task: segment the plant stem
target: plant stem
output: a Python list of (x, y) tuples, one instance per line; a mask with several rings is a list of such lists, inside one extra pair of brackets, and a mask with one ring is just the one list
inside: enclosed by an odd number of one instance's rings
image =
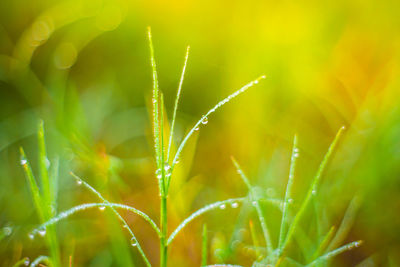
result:
[(161, 231), (160, 246), (160, 267), (166, 267), (167, 265), (167, 197), (164, 195), (162, 195), (161, 198), (160, 220)]

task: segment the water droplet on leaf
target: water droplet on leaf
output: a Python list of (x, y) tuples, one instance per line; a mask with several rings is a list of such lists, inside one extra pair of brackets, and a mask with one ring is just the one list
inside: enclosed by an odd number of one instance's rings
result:
[(239, 203), (235, 202), (234, 201), (231, 205), (232, 208), (237, 208), (239, 205)]
[(219, 209), (225, 209), (226, 207), (226, 205), (225, 204), (221, 204), (219, 207), (221, 208)]
[(44, 228), (40, 228), (38, 231), (39, 235), (43, 237), (44, 235), (45, 237), (46, 232), (46, 228), (42, 227)]
[(203, 124), (207, 124), (208, 122), (208, 118), (204, 116), (201, 122)]

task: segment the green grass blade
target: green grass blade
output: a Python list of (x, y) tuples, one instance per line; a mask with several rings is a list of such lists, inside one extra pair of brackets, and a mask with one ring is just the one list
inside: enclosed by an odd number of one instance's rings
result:
[(205, 224), (203, 225), (202, 238), (202, 257), (201, 266), (205, 266), (207, 265), (208, 251), (208, 240), (207, 225)]
[(336, 148), (345, 128), (343, 126), (338, 132), (335, 137), (328, 150), (323, 160), (320, 165), (316, 175), (313, 180), (309, 190), (302, 204), (293, 221), (288, 230), (287, 236), (285, 237), (285, 241), (280, 248), (280, 254), (283, 254), (288, 244), (291, 240), (296, 229), (299, 223), (310, 203), (312, 198), (317, 192), (317, 186)]
[(219, 201), (208, 205), (198, 210), (193, 213), (188, 217), (182, 221), (182, 222), (171, 234), (168, 239), (168, 245), (173, 241), (176, 236), (185, 226), (196, 218), (205, 213), (212, 210), (218, 209), (225, 209), (227, 205), (235, 205), (239, 202), (245, 201), (244, 200), (244, 198), (234, 198), (232, 199), (228, 199), (223, 201)]
[(27, 257), (24, 258), (16, 262), (13, 266), (13, 267), (28, 266), (30, 262), (29, 258)]
[(59, 170), (59, 159), (57, 156), (53, 161), (52, 165), (51, 166), (50, 185), (51, 201), (52, 211), (51, 216), (54, 216), (57, 212), (57, 204), (58, 190)]
[(33, 198), (35, 207), (38, 213), (39, 217), (42, 222), (46, 220), (45, 219), (43, 208), (42, 198), (41, 198), (39, 189), (36, 181), (33, 174), (30, 163), (29, 162), (22, 147), (21, 146), (20, 151), (21, 158), (20, 162), (23, 167), (25, 174), (29, 184), (31, 193)]
[(52, 265), (51, 259), (47, 256), (40, 256), (38, 257), (31, 263), (30, 267), (34, 267), (40, 265), (38, 264), (43, 263), (49, 266), (53, 266)]
[(160, 230), (154, 222), (148, 215), (141, 211), (130, 206), (122, 204), (114, 203), (85, 203), (87, 204), (82, 204), (69, 209), (60, 213), (56, 216), (47, 221), (32, 231), (32, 234), (35, 235), (40, 232), (43, 228), (47, 228), (51, 225), (55, 224), (64, 219), (78, 212), (93, 208), (105, 208), (103, 207), (112, 208), (123, 209), (131, 212), (141, 217), (148, 222), (150, 226), (154, 229), (157, 234), (160, 235)]
[(41, 186), (43, 194), (43, 199), (45, 203), (46, 207), (45, 206), (46, 212), (50, 217), (51, 212), (51, 192), (49, 179), (48, 170), (49, 161), (47, 157), (45, 140), (44, 133), (44, 124), (42, 120), (39, 123), (38, 135), (39, 157), (39, 166), (41, 182)]
[(282, 245), (287, 232), (288, 218), (289, 207), (293, 201), (292, 194), (292, 187), (294, 179), (296, 163), (299, 154), (297, 137), (295, 134), (294, 138), (292, 151), (290, 167), (288, 180), (286, 190), (284, 202), (283, 206), (283, 210), (280, 230), (279, 239), (279, 243), (278, 247), (280, 248)]
[(200, 126), (200, 124), (205, 123), (209, 120), (208, 119), (209, 115), (213, 113), (222, 106), (230, 101), (237, 96), (243, 93), (253, 86), (259, 83), (259, 81), (265, 78), (265, 76), (263, 75), (256, 79), (257, 80), (252, 81), (233, 93), (218, 103), (204, 115), (197, 122), (185, 137), (179, 146), (177, 151), (175, 155), (171, 166), (171, 170), (173, 170), (175, 165), (177, 162), (182, 151), (185, 146), (187, 141)]
[(169, 143), (168, 142), (167, 160), (165, 161), (169, 162), (170, 153), (172, 145), (173, 139), (174, 129), (177, 111), (179, 101), (181, 93), (182, 86), (186, 69), (188, 59), (189, 55), (190, 46), (188, 46), (187, 49), (185, 59), (181, 76), (176, 96), (175, 101), (172, 119), (170, 132)]
[(344, 240), (348, 234), (355, 221), (356, 215), (361, 205), (361, 197), (357, 196), (355, 196), (351, 201), (347, 209), (339, 227), (334, 238), (332, 240), (327, 249), (327, 251), (330, 251), (334, 249), (340, 245)]
[[(122, 216), (118, 213), (114, 207), (109, 207), (112, 211), (118, 218), (122, 223), (123, 227), (127, 229), (131, 237), (131, 243), (135, 244), (138, 250), (146, 264), (146, 266), (151, 266), (151, 265), (139, 242), (138, 241), (132, 230), (129, 226), (128, 224)], [(111, 203), (103, 197), (99, 192), (86, 182), (76, 175), (74, 173), (70, 172), (71, 175), (76, 179), (78, 183), (82, 184), (91, 191), (101, 200), (105, 203)], [(160, 237), (160, 232), (157, 226), (155, 230)]]
[(310, 267), (313, 266), (314, 266), (319, 263), (322, 262), (326, 261), (344, 252), (351, 250), (360, 246), (361, 246), (362, 242), (361, 240), (353, 242), (352, 242), (345, 245), (341, 247), (327, 253), (322, 256), (321, 256), (306, 266)]
[(318, 257), (324, 252), (332, 238), (332, 237), (335, 232), (335, 226), (332, 226), (325, 236), (322, 240), (320, 244), (314, 253), (312, 257), (312, 260), (314, 260)]
[[(252, 199), (252, 204), (255, 208), (257, 212), (263, 233), (266, 244), (267, 250), (268, 255), (272, 255), (273, 251), (273, 247), (272, 242), (270, 235), (270, 232), (266, 223), (265, 217), (263, 214), (259, 200), (257, 199)], [(253, 198), (252, 187), (247, 177), (244, 173), (237, 161), (232, 157), (232, 161), (237, 170), (238, 173), (248, 188), (251, 196)]]
[(157, 71), (155, 59), (154, 54), (154, 49), (152, 39), (151, 29), (152, 28), (148, 27), (148, 34), (150, 53), (151, 64), (152, 68), (153, 80), (153, 94), (152, 98), (153, 110), (153, 126), (154, 142), (156, 159), (157, 165), (157, 169), (160, 169), (162, 166), (161, 156), (160, 139), (160, 133), (159, 110), (159, 89)]
[(253, 244), (255, 248), (256, 256), (257, 260), (260, 255), (261, 255), (260, 250), (260, 244), (256, 233), (254, 227), (254, 225), (251, 219), (249, 222), (249, 227), (253, 243)]

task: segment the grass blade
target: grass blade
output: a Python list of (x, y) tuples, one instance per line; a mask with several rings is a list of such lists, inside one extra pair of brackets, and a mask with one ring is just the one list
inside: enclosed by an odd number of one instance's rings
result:
[(246, 91), (251, 87), (259, 83), (259, 81), (265, 78), (264, 74), (258, 78), (256, 80), (252, 81), (233, 93), (218, 103), (204, 115), (197, 122), (185, 137), (179, 146), (177, 151), (174, 157), (171, 167), (171, 172), (174, 168), (175, 164), (176, 164), (183, 149), (184, 148), (187, 141), (200, 126), (203, 122), (208, 120), (208, 116), (213, 113), (218, 109), (228, 102), (230, 101), (237, 96)]
[(162, 166), (161, 158), (160, 137), (160, 133), (159, 110), (159, 89), (157, 72), (155, 59), (154, 54), (154, 46), (153, 48), (151, 29), (152, 28), (148, 27), (148, 34), (150, 53), (151, 64), (152, 68), (153, 80), (153, 94), (152, 98), (153, 110), (153, 130), (154, 138), (155, 152), (157, 165), (157, 169), (160, 169)]
[(45, 218), (42, 206), (42, 201), (37, 183), (35, 179), (29, 162), (22, 147), (21, 146), (20, 151), (21, 158), (20, 162), (23, 167), (25, 174), (29, 184), (31, 193), (33, 198), (35, 207), (38, 213), (39, 217), (42, 222), (45, 221)]
[(280, 248), (280, 254), (283, 254), (295, 231), (299, 223), (310, 203), (312, 198), (316, 193), (317, 187), (320, 180), (336, 148), (345, 128), (343, 126), (338, 132), (335, 137), (328, 150), (323, 160), (320, 165), (316, 175), (313, 180), (309, 190), (303, 202), (292, 223), (289, 228), (287, 235), (284, 242)]
[(244, 198), (232, 198), (234, 199), (229, 199), (221, 201), (216, 202), (208, 205), (196, 211), (184, 220), (182, 222), (171, 234), (168, 239), (168, 245), (172, 242), (178, 233), (190, 222), (201, 215), (211, 210), (217, 209), (219, 208), (223, 209), (227, 206), (226, 205), (240, 202), (244, 201)]
[(175, 101), (172, 119), (170, 133), (168, 148), (167, 155), (167, 162), (169, 162), (170, 153), (173, 139), (174, 128), (178, 105), (181, 93), (182, 86), (186, 69), (189, 53), (190, 47), (189, 45), (187, 48), (184, 64), (180, 80), (176, 96)]
[(259, 259), (257, 258), (261, 255), (260, 250), (260, 246), (259, 241), (254, 228), (253, 222), (251, 219), (249, 222), (249, 227), (251, 235), (253, 242), (254, 248), (255, 246), (256, 258)]
[(327, 249), (329, 251), (333, 250), (334, 249), (340, 245), (340, 244), (346, 237), (354, 223), (356, 215), (361, 205), (361, 197), (357, 196), (355, 196), (351, 201), (347, 209), (339, 227), (334, 238), (332, 240)]
[(279, 243), (278, 247), (281, 247), (284, 241), (284, 238), (287, 232), (288, 218), (289, 207), (293, 200), (292, 195), (292, 187), (295, 173), (296, 161), (298, 157), (299, 153), (298, 148), (298, 142), (297, 137), (295, 134), (294, 138), (291, 159), (290, 168), (288, 180), (286, 190), (284, 202), (283, 206), (283, 210), (280, 230), (279, 239)]
[(359, 247), (362, 243), (362, 241), (360, 240), (358, 241), (352, 242), (334, 250), (325, 254), (322, 256), (321, 256), (306, 266), (310, 267), (313, 266), (314, 266), (320, 262), (329, 260), (330, 259), (342, 253), (353, 249)]
[(208, 242), (207, 225), (205, 224), (203, 225), (202, 238), (202, 257), (201, 266), (205, 266), (207, 265), (208, 251)]
[[(124, 228), (126, 228), (131, 236), (131, 242), (134, 242), (138, 250), (146, 264), (146, 266), (151, 266), (151, 265), (139, 242), (138, 241), (132, 230), (129, 226), (128, 224), (122, 216), (118, 213), (114, 207), (109, 207), (112, 211), (118, 218), (122, 223)], [(82, 184), (91, 191), (101, 200), (105, 203), (110, 204), (110, 202), (103, 197), (99, 192), (86, 182), (76, 175), (74, 173), (70, 172), (70, 173), (78, 182)], [(160, 237), (160, 232), (157, 226), (155, 230)]]
[(82, 204), (69, 209), (60, 213), (54, 217), (42, 224), (37, 228), (32, 231), (32, 234), (35, 235), (41, 231), (42, 229), (54, 224), (78, 212), (93, 208), (100, 208), (104, 207), (113, 208), (123, 209), (131, 212), (141, 217), (148, 222), (151, 227), (155, 230), (158, 235), (160, 235), (160, 230), (154, 222), (148, 215), (141, 211), (132, 207), (123, 204), (113, 203), (85, 203), (87, 204)]
[(40, 263), (43, 263), (47, 265), (52, 266), (50, 258), (47, 256), (40, 256), (38, 257), (31, 263), (30, 267), (34, 267), (40, 265)]
[(332, 237), (335, 232), (335, 226), (332, 226), (325, 236), (322, 240), (320, 244), (314, 253), (312, 257), (312, 260), (314, 260), (323, 253), (331, 240)]
[(51, 192), (49, 179), (48, 170), (49, 161), (47, 157), (45, 140), (44, 133), (44, 124), (42, 120), (39, 123), (38, 135), (39, 157), (39, 168), (40, 172), (41, 184), (43, 195), (43, 199), (45, 203), (46, 207), (45, 208), (49, 216), (50, 216), (51, 212), (49, 212), (51, 209)]
[[(258, 215), (263, 232), (264, 238), (266, 243), (267, 251), (268, 255), (272, 255), (273, 251), (273, 247), (270, 235), (270, 233), (267, 226), (265, 218), (262, 211), (261, 206), (258, 199), (253, 199), (252, 198), (252, 203), (256, 210)], [(247, 177), (244, 173), (240, 166), (234, 158), (232, 156), (232, 161), (237, 170), (238, 173), (248, 188), (251, 196), (253, 198), (252, 190), (253, 192), (252, 187)]]
[(30, 261), (28, 257), (26, 257), (16, 262), (12, 267), (28, 266)]

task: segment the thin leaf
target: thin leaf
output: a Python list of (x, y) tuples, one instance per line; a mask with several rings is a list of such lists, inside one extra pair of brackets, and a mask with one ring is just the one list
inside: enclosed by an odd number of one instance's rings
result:
[(182, 86), (186, 69), (189, 53), (190, 47), (189, 45), (187, 48), (185, 59), (181, 76), (177, 92), (175, 100), (174, 108), (171, 125), (169, 141), (167, 155), (167, 162), (169, 162), (170, 153), (173, 140), (174, 129), (177, 111), (179, 101), (181, 93)]
[(339, 227), (334, 238), (332, 240), (327, 249), (329, 251), (330, 251), (339, 246), (344, 240), (345, 239), (354, 223), (356, 215), (361, 205), (361, 197), (357, 196), (355, 196), (351, 201), (346, 211)]
[(295, 173), (296, 161), (299, 155), (298, 146), (297, 136), (295, 134), (294, 138), (291, 158), (291, 162), (290, 167), (289, 176), (286, 189), (285, 198), (283, 206), (283, 210), (281, 224), (279, 239), (279, 243), (278, 247), (281, 247), (284, 241), (285, 236), (286, 236), (288, 221), (288, 215), (289, 207), (293, 200), (292, 193), (292, 187)]
[(312, 257), (312, 260), (314, 260), (323, 253), (328, 245), (328, 244), (331, 240), (333, 235), (335, 232), (335, 226), (332, 226), (320, 243), (318, 247), (314, 253)]
[(222, 208), (222, 209), (226, 207), (226, 205), (230, 204), (244, 201), (244, 198), (234, 198), (232, 199), (228, 199), (223, 201), (219, 201), (208, 205), (200, 209), (193, 213), (188, 217), (184, 220), (182, 222), (171, 234), (168, 239), (168, 245), (172, 242), (178, 233), (190, 222), (201, 215), (211, 210)]
[(362, 242), (361, 240), (353, 242), (352, 242), (334, 250), (329, 252), (322, 256), (321, 256), (306, 266), (310, 267), (313, 266), (314, 266), (320, 262), (326, 261), (344, 252), (351, 250), (360, 246), (361, 246)]
[(32, 231), (32, 234), (36, 235), (39, 231), (52, 225), (80, 211), (81, 211), (93, 208), (103, 208), (101, 207), (115, 208), (127, 210), (133, 213), (138, 215), (148, 222), (151, 227), (155, 230), (158, 235), (160, 235), (160, 230), (154, 222), (148, 215), (141, 211), (132, 207), (123, 204), (113, 203), (85, 203), (87, 204), (82, 204), (74, 207), (65, 211), (60, 213), (46, 222), (42, 224), (37, 228)]
[[(122, 223), (124, 227), (125, 228), (126, 228), (131, 236), (131, 241), (135, 242), (137, 248), (142, 257), (146, 264), (146, 266), (151, 266), (151, 265), (139, 242), (138, 241), (132, 230), (129, 226), (128, 224), (122, 216), (118, 213), (114, 207), (109, 207), (112, 211), (118, 218)], [(105, 203), (109, 204), (110, 202), (103, 197), (98, 191), (86, 182), (76, 175), (74, 173), (70, 172), (70, 173), (78, 182), (82, 184), (91, 191), (101, 200)], [(156, 230), (158, 234), (158, 236), (160, 236), (160, 232)]]
[(224, 99), (218, 103), (204, 115), (197, 122), (189, 132), (184, 138), (179, 147), (174, 157), (171, 167), (171, 171), (173, 170), (175, 165), (178, 161), (180, 155), (187, 141), (200, 126), (204, 121), (208, 120), (209, 115), (213, 113), (222, 106), (237, 96), (244, 92), (248, 89), (256, 84), (258, 84), (260, 80), (264, 79), (266, 77), (263, 75), (261, 76), (255, 80), (247, 84)]
[(156, 64), (154, 54), (154, 50), (152, 40), (151, 29), (152, 28), (148, 27), (148, 34), (150, 53), (151, 64), (152, 68), (153, 80), (153, 94), (152, 98), (153, 110), (153, 130), (154, 138), (155, 152), (157, 165), (157, 169), (160, 169), (162, 166), (161, 158), (160, 137), (160, 133), (159, 110), (159, 89), (157, 73)]
[(303, 202), (292, 223), (289, 228), (285, 241), (280, 248), (280, 254), (283, 254), (295, 231), (298, 226), (300, 219), (304, 216), (305, 212), (309, 205), (313, 196), (317, 193), (317, 187), (322, 176), (333, 154), (337, 147), (337, 145), (342, 135), (345, 128), (343, 126), (338, 132), (335, 137), (328, 150), (323, 160), (320, 165), (316, 175), (313, 180), (309, 190)]
[(272, 255), (273, 251), (273, 247), (271, 239), (269, 230), (267, 226), (265, 218), (262, 211), (261, 206), (258, 199), (255, 199), (252, 193), (252, 187), (247, 177), (244, 173), (237, 161), (232, 157), (232, 161), (236, 168), (238, 173), (248, 188), (251, 196), (252, 198), (252, 203), (255, 208), (257, 212), (263, 233), (267, 248), (268, 255)]
[(26, 257), (16, 262), (13, 266), (13, 267), (28, 266), (30, 261), (28, 257)]
[(39, 265), (41, 263), (45, 263), (46, 265), (50, 265), (51, 267), (51, 263), (52, 263), (49, 257), (47, 256), (41, 256), (37, 257), (31, 264), (30, 267), (34, 267)]
[(51, 209), (51, 194), (49, 178), (48, 171), (47, 169), (49, 164), (49, 161), (47, 157), (45, 141), (44, 132), (44, 124), (42, 120), (39, 123), (38, 135), (39, 157), (39, 168), (40, 172), (41, 184), (43, 195), (43, 200), (45, 201), (46, 207), (45, 206), (46, 210), (50, 217), (51, 212), (49, 212)]
[(43, 221), (45, 220), (42, 202), (39, 189), (33, 174), (30, 163), (29, 162), (22, 147), (21, 146), (20, 151), (21, 158), (20, 162), (23, 167), (25, 174), (29, 184), (31, 193), (33, 198), (35, 207), (38, 213), (40, 220)]

